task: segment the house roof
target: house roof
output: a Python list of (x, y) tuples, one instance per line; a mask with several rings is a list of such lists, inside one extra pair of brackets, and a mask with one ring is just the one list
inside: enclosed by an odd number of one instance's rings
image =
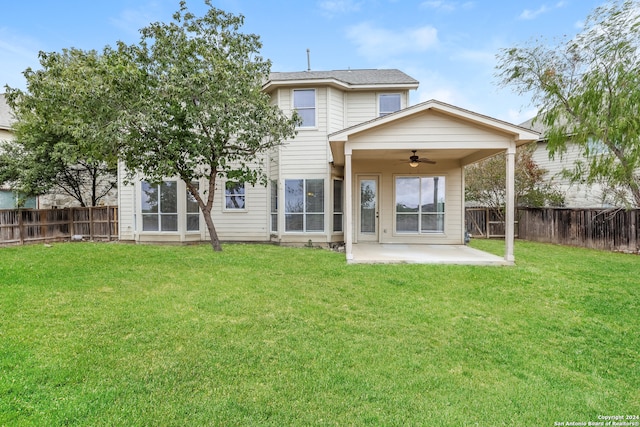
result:
[(0, 94), (0, 129), (10, 130), (14, 121), (13, 115), (11, 110), (5, 99), (5, 94)]
[[(345, 150), (352, 152), (358, 151), (359, 155), (366, 154), (370, 159), (374, 150), (378, 152), (382, 159), (395, 155), (394, 151), (412, 149), (431, 150), (430, 158), (435, 155), (448, 159), (457, 159), (464, 165), (484, 159), (508, 148), (509, 140), (517, 146), (537, 140), (540, 136), (537, 132), (497, 119), (435, 100), (430, 100), (366, 122), (333, 133), (328, 136), (334, 163), (339, 166), (345, 164)], [(449, 134), (447, 139), (440, 133), (421, 133), (399, 134), (388, 133), (382, 138), (357, 139), (362, 135), (379, 130), (384, 133), (388, 126), (403, 126), (409, 119), (419, 117), (429, 111), (448, 116), (457, 121), (478, 128), (484, 128), (489, 134), (502, 135), (495, 139), (485, 140), (478, 143), (471, 141), (464, 134), (460, 140), (455, 139), (461, 135)], [(348, 148), (352, 140), (353, 144)]]
[(298, 86), (324, 84), (338, 87), (349, 90), (368, 89), (374, 88), (405, 89), (415, 89), (420, 85), (418, 81), (399, 70), (395, 69), (357, 69), (353, 70), (312, 71), (290, 72), (274, 72), (270, 74), (269, 79), (262, 87), (267, 91), (276, 87), (283, 86)]
[(527, 142), (536, 141), (539, 137), (539, 132), (525, 127), (516, 125), (436, 100), (429, 100), (381, 117), (376, 118), (369, 121), (358, 124), (329, 135), (329, 141), (336, 141), (347, 140), (349, 136), (377, 126), (427, 110), (435, 110), (486, 127), (499, 131), (514, 135), (518, 141), (518, 145)]

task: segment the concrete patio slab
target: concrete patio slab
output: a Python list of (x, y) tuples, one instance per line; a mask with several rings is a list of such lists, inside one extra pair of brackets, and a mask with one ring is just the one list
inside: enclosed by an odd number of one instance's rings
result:
[(504, 258), (462, 245), (419, 245), (397, 244), (379, 244), (359, 243), (353, 245), (352, 254), (354, 258), (347, 261), (351, 264), (401, 263), (442, 264), (483, 265), (498, 266), (513, 265), (513, 263), (505, 260)]

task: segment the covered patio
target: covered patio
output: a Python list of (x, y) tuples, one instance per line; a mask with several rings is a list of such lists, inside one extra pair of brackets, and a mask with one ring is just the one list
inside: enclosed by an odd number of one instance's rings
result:
[[(344, 214), (344, 237), (346, 257), (348, 263), (391, 263), (395, 262), (449, 264), (494, 265), (514, 265), (515, 153), (518, 146), (537, 140), (539, 135), (527, 129), (447, 104), (432, 100), (329, 135), (329, 140), (334, 166), (343, 169), (345, 199)], [(506, 153), (505, 209), (506, 213), (504, 257), (498, 257), (465, 246), (464, 167), (499, 153)], [(427, 158), (424, 164), (416, 164), (408, 158), (411, 153)]]
[(460, 264), (467, 265), (500, 266), (511, 265), (504, 258), (463, 245), (396, 244), (357, 243), (352, 246), (352, 258), (347, 261), (351, 264), (369, 264), (378, 263), (387, 264), (404, 263), (427, 264)]

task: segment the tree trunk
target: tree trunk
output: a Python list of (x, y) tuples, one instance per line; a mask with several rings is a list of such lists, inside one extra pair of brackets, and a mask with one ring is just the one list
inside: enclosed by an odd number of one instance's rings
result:
[(211, 243), (213, 250), (217, 252), (222, 251), (222, 249), (215, 227), (214, 223), (212, 218), (210, 209), (201, 209), (209, 232)]

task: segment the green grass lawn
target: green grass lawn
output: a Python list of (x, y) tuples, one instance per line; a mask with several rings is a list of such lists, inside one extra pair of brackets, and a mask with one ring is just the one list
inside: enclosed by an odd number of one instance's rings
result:
[[(182, 426), (211, 425), (305, 425), (552, 426), (557, 422), (596, 422), (599, 415), (640, 415), (640, 257), (525, 242), (516, 242), (516, 267), (485, 267), (429, 265), (345, 265), (344, 255), (321, 250), (255, 245), (225, 245), (223, 253), (212, 253), (209, 246), (152, 246), (79, 243), (0, 248), (0, 425)], [(500, 254), (504, 243), (495, 241), (473, 241), (474, 247)]]

